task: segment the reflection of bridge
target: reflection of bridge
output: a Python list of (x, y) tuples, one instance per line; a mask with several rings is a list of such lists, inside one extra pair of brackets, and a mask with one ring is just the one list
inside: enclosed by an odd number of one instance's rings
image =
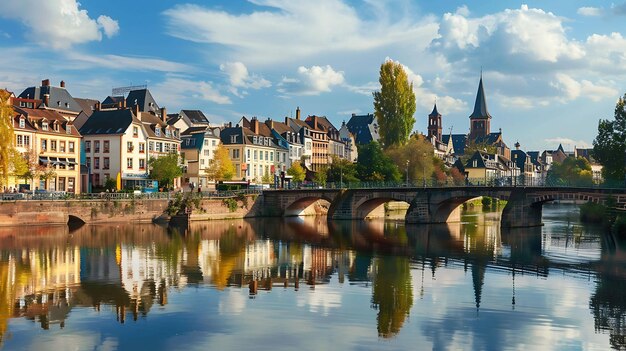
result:
[(264, 215), (273, 216), (295, 216), (304, 212), (306, 208), (320, 200), (329, 201), (328, 218), (337, 220), (348, 219), (360, 219), (383, 216), (384, 204), (390, 201), (401, 201), (409, 204), (405, 222), (418, 224), (427, 223), (444, 223), (458, 206), (470, 199), (482, 196), (487, 196), (509, 201), (502, 212), (502, 227), (525, 227), (541, 225), (542, 205), (546, 202), (557, 200), (591, 201), (597, 203), (604, 203), (609, 196), (615, 198), (619, 207), (626, 207), (626, 189), (575, 188), (571, 187), (494, 187), (468, 186), (464, 187), (401, 188), (357, 189), (312, 189), (264, 191), (263, 196)]

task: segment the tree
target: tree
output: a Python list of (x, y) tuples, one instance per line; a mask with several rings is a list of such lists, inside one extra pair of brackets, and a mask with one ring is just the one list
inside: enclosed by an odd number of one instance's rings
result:
[(183, 172), (179, 164), (179, 157), (177, 153), (173, 152), (170, 154), (156, 158), (151, 158), (149, 161), (150, 173), (150, 177), (158, 181), (163, 188), (168, 188), (172, 186), (175, 178), (182, 176)]
[(26, 155), (22, 154), (17, 149), (13, 148), (10, 152), (10, 161), (11, 159), (10, 166), (11, 172), (15, 177), (20, 178), (27, 179), (25, 175), (28, 173), (29, 169), (26, 157)]
[(547, 184), (558, 185), (587, 186), (592, 184), (592, 171), (589, 162), (584, 158), (580, 157), (576, 158), (572, 157), (566, 157), (562, 163), (554, 162), (547, 174)]
[(272, 184), (274, 180), (272, 174), (268, 173), (266, 173), (266, 174), (262, 176), (262, 183), (265, 184)]
[(235, 168), (229, 156), (228, 151), (222, 143), (220, 143), (215, 151), (214, 156), (210, 163), (210, 164), (206, 171), (209, 177), (214, 180), (231, 180), (235, 175)]
[(373, 93), (375, 113), (379, 126), (379, 131), (384, 149), (396, 145), (402, 145), (406, 143), (413, 128), (415, 121), (413, 116), (416, 110), (415, 97), (413, 90), (413, 83), (408, 82), (408, 77), (402, 65), (389, 59), (380, 66), (380, 76), (379, 81), (381, 85), (381, 90)]
[(45, 172), (46, 168), (45, 166), (39, 164), (39, 158), (34, 149), (30, 149), (23, 154), (24, 159), (26, 166), (26, 172), (22, 174), (18, 174), (18, 176), (26, 180), (27, 179), (31, 181), (31, 185), (35, 178), (39, 178), (42, 173)]
[(8, 182), (8, 177), (11, 170), (11, 157), (13, 148), (14, 134), (12, 116), (13, 118), (13, 111), (10, 100), (11, 94), (6, 90), (0, 90), (0, 187), (5, 186)]
[(434, 173), (435, 168), (434, 159), (434, 152), (432, 144), (426, 140), (424, 136), (415, 134), (410, 139), (406, 145), (396, 146), (387, 150), (387, 153), (399, 168), (404, 168), (408, 167), (409, 181), (415, 181), (419, 183), (425, 183), (431, 179)]
[(333, 155), (331, 164), (327, 171), (327, 180), (330, 182), (337, 182), (352, 183), (359, 182), (357, 175), (356, 177), (357, 172), (356, 165), (352, 162), (346, 159), (342, 159), (335, 155)]
[(287, 171), (287, 174), (293, 177), (292, 180), (295, 183), (300, 183), (305, 180), (306, 172), (299, 162), (293, 162), (291, 166)]
[(375, 141), (373, 141), (368, 144), (358, 146), (358, 159), (356, 167), (357, 171), (356, 177), (363, 181), (399, 181), (401, 177), (400, 171), (391, 158), (388, 157), (383, 151), (380, 144)]
[(314, 176), (313, 181), (319, 185), (325, 185), (327, 181), (327, 172), (328, 168), (327, 167), (323, 167), (317, 171)]
[(624, 181), (626, 173), (625, 169), (626, 157), (626, 94), (617, 101), (614, 113), (614, 120), (600, 120), (598, 127), (598, 134), (593, 143), (593, 156), (603, 167), (602, 172), (605, 180), (616, 181)]

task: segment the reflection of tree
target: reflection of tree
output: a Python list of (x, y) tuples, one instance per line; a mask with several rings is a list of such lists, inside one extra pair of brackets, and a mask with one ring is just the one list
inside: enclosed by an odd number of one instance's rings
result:
[(596, 331), (603, 330), (608, 330), (610, 335), (610, 343), (612, 348), (619, 349), (626, 349), (626, 294), (623, 292), (626, 291), (626, 282), (622, 279), (601, 276), (597, 284), (596, 290), (590, 300), (590, 304), (594, 317)]
[(378, 309), (377, 323), (379, 336), (386, 338), (396, 335), (401, 329), (405, 319), (409, 313), (413, 303), (413, 296), (410, 271), (409, 260), (407, 257), (401, 257), (389, 256), (387, 257), (380, 257), (374, 260), (374, 265), (375, 275), (373, 279), (373, 292), (372, 301), (373, 307)]

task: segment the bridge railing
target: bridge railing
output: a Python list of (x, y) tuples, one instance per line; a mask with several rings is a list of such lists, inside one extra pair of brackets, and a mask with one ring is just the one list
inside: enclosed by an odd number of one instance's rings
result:
[[(138, 194), (121, 192), (121, 193), (110, 192), (94, 193), (86, 193), (76, 194), (61, 192), (43, 192), (39, 193), (0, 193), (0, 201), (30, 201), (53, 200), (65, 201), (68, 200), (130, 200), (134, 199), (138, 200), (143, 199), (171, 199), (176, 194), (173, 192), (169, 192), (142, 193)], [(194, 196), (200, 196), (203, 198), (224, 198), (245, 195), (261, 194), (263, 190), (257, 189), (251, 190), (245, 189), (244, 190), (224, 191), (218, 191), (194, 193)]]

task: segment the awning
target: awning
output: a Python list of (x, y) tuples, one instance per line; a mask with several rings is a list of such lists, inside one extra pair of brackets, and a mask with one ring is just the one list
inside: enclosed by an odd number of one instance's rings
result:
[(75, 158), (68, 158), (67, 161), (68, 165), (76, 165), (79, 163), (77, 163)]
[(41, 164), (45, 165), (49, 163), (49, 159), (48, 157), (40, 156), (39, 159), (40, 164)]
[(50, 163), (50, 164), (55, 165), (59, 164), (59, 161), (57, 157), (49, 157)]
[(58, 164), (67, 166), (68, 165), (67, 158), (58, 158)]

